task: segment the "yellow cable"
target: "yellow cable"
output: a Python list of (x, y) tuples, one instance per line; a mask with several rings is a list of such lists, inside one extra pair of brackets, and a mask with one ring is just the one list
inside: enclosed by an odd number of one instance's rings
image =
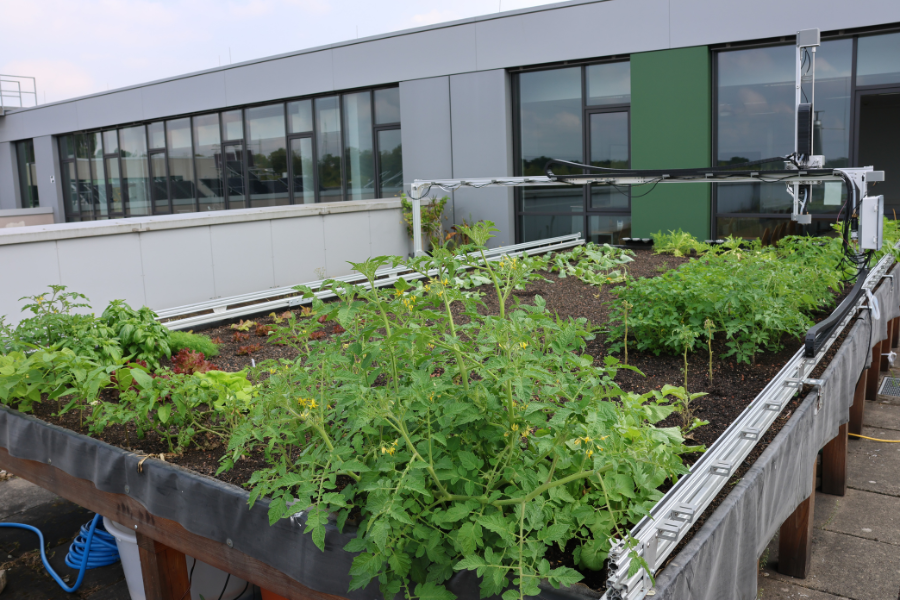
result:
[(870, 437), (852, 433), (848, 433), (849, 436), (851, 436), (869, 440), (878, 442), (893, 443), (900, 443), (900, 440), (887, 440), (875, 438)]

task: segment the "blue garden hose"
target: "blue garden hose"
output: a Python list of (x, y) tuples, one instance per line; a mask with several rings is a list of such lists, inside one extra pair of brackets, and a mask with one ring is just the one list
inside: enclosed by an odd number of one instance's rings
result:
[(41, 531), (34, 527), (26, 524), (8, 523), (0, 523), (0, 527), (25, 529), (37, 534), (40, 542), (39, 548), (42, 561), (47, 571), (66, 593), (72, 593), (80, 587), (86, 570), (112, 564), (120, 560), (114, 537), (102, 529), (97, 529), (102, 516), (97, 513), (89, 524), (82, 525), (80, 533), (73, 542), (65, 560), (66, 566), (79, 569), (79, 573), (74, 586), (68, 587), (50, 565), (45, 554), (44, 539)]

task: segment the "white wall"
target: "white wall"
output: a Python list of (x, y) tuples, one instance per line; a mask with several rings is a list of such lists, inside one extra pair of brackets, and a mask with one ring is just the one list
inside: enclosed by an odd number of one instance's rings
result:
[(21, 313), (21, 297), (46, 292), (48, 284), (61, 284), (90, 298), (94, 312), (100, 313), (112, 299), (123, 299), (136, 308), (145, 304), (156, 310), (311, 281), (351, 273), (348, 261), (359, 262), (373, 255), (408, 255), (409, 244), (398, 200), (381, 200), (237, 210), (205, 215), (201, 213), (84, 223), (69, 223), (0, 230), (0, 314), (13, 324), (28, 315)]

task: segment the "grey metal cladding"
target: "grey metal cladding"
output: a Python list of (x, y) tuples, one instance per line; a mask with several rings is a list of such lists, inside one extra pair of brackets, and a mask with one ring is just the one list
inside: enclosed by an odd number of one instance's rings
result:
[(142, 95), (142, 87), (118, 92), (83, 98), (75, 102), (77, 113), (77, 127), (69, 127), (68, 131), (75, 130), (97, 128), (143, 120), (144, 118)]
[(214, 72), (164, 83), (151, 85), (141, 88), (144, 119), (162, 118), (182, 114), (207, 110), (212, 107), (219, 108), (226, 106), (225, 79), (225, 72)]
[(225, 70), (226, 105), (232, 106), (331, 91), (335, 89), (332, 62), (332, 50), (324, 50), (254, 63)]
[(58, 156), (58, 147), (54, 138), (49, 135), (39, 136), (33, 139), (34, 149), (36, 174), (40, 206), (53, 208), (55, 223), (65, 223), (65, 216)]
[(375, 40), (363, 43), (346, 45), (332, 50), (334, 58), (334, 81), (336, 90), (472, 71), (478, 68), (476, 58), (476, 29), (473, 23)]
[(20, 208), (20, 202), (18, 199), (18, 179), (16, 151), (15, 145), (10, 142), (0, 142), (0, 173), (9, 173), (10, 177), (0, 176), (0, 210)]
[(439, 77), (400, 82), (400, 104), (402, 112), (402, 121), (401, 132), (403, 152), (403, 167), (404, 183), (408, 184), (417, 178), (453, 178), (453, 167), (451, 133), (450, 83), (449, 77)]
[(797, 31), (814, 27), (824, 31), (847, 29), (900, 21), (900, 2), (893, 0), (823, 0), (816, 3), (814, 10), (810, 11), (810, 5), (800, 2), (783, 2), (776, 0), (759, 0), (752, 2), (724, 2), (720, 0), (670, 0), (671, 39), (670, 44), (672, 48), (724, 43), (784, 36), (795, 36)]
[(478, 68), (483, 70), (605, 56), (669, 48), (669, 0), (610, 0), (605, 2), (578, 5), (482, 21), (477, 24)]
[(32, 110), (18, 111), (14, 113), (9, 113), (0, 119), (0, 141), (12, 141), (77, 130), (78, 117), (75, 103), (61, 103)]

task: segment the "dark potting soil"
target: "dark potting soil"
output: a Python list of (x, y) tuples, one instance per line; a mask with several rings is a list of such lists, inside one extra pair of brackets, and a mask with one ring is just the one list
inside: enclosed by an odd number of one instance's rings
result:
[[(800, 340), (785, 338), (780, 352), (760, 352), (754, 365), (718, 358), (725, 350), (724, 339), (714, 339), (712, 379), (709, 378), (709, 353), (699, 352), (688, 355), (687, 387), (692, 393), (701, 392), (708, 394), (692, 402), (693, 415), (710, 423), (689, 434), (688, 444), (709, 447), (727, 428), (794, 354), (801, 345)], [(528, 284), (524, 290), (515, 292), (509, 303), (533, 304), (535, 296), (540, 295), (546, 302), (547, 309), (563, 317), (583, 317), (600, 328), (595, 338), (587, 343), (587, 353), (600, 360), (608, 354), (605, 329), (609, 319), (610, 303), (618, 300), (612, 290), (622, 284), (605, 285), (599, 290), (573, 277), (559, 278), (556, 274), (544, 273), (545, 280)], [(138, 440), (133, 426), (109, 426), (94, 438), (138, 453), (155, 455), (169, 462), (228, 483), (244, 485), (254, 472), (267, 464), (262, 451), (240, 458), (231, 470), (215, 475), (226, 448), (215, 439), (201, 440), (202, 448), (190, 448), (180, 455), (170, 454), (164, 439), (153, 432)], [(257, 335), (253, 326), (245, 339), (237, 339), (230, 322), (201, 332), (220, 344), (218, 356), (209, 358), (217, 367), (227, 371), (238, 371), (266, 359), (296, 359), (299, 353), (293, 347), (271, 343), (265, 335)], [(614, 379), (626, 391), (645, 393), (668, 384), (684, 386), (684, 356), (656, 355), (630, 349), (627, 364), (640, 372), (620, 369)], [(699, 518), (671, 557), (686, 544), (784, 426), (803, 397), (805, 392), (791, 401), (736, 471), (729, 482)], [(687, 262), (689, 258), (656, 255), (647, 250), (637, 250), (634, 262), (624, 265), (632, 278), (654, 277)], [(36, 417), (88, 435), (77, 411), (56, 417), (57, 402), (44, 402), (33, 405)], [(555, 547), (546, 555), (552, 566), (574, 566), (572, 546), (561, 552)], [(606, 569), (596, 572), (585, 571), (583, 583), (596, 590), (604, 590)], [(485, 289), (483, 310), (495, 314), (499, 312), (497, 300), (489, 289)], [(848, 327), (816, 370), (821, 372), (834, 355), (847, 332)], [(275, 316), (252, 317), (257, 325), (274, 325)], [(259, 343), (260, 348), (245, 355), (238, 355), (241, 347)], [(658, 425), (673, 426), (681, 424), (676, 414)], [(324, 329), (327, 340), (335, 335), (334, 324), (328, 323)], [(700, 452), (684, 456), (686, 464), (692, 464), (700, 457)], [(813, 317), (817, 322), (830, 314), (831, 308)], [(108, 399), (115, 399), (116, 392), (104, 391)], [(465, 319), (456, 306), (456, 318)], [(301, 319), (300, 307), (293, 311)]]

